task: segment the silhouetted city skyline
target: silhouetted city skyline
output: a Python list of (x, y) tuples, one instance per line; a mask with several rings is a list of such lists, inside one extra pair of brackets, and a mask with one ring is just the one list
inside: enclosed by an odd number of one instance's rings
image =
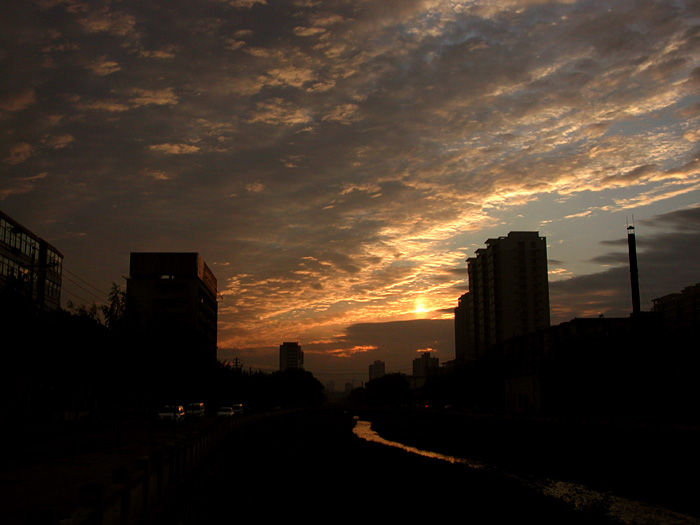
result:
[[(620, 494), (698, 516), (696, 353), (700, 275), (700, 63), (697, 2), (653, 0), (486, 0), (454, 1), (234, 0), (190, 2), (44, 0), (0, 3), (0, 120), (0, 318), (5, 334), (16, 334), (1, 368), (6, 464), (41, 468), (41, 475), (0, 469), (3, 503), (20, 525), (128, 516), (197, 525), (228, 513), (232, 493), (258, 508), (269, 494), (258, 489), (276, 475), (326, 466), (332, 457), (339, 471), (389, 466), (365, 488), (404, 498), (414, 480), (461, 476), (467, 486), (451, 486), (440, 494), (446, 515), (467, 508), (469, 521), (568, 523), (610, 518), (616, 508), (656, 516), (643, 506), (619, 504)], [(372, 430), (407, 444), (457, 451), (470, 461), (440, 466), (379, 443), (364, 444), (356, 429)], [(320, 478), (281, 494), (280, 514), (311, 493), (339, 505), (353, 487)], [(595, 486), (571, 489), (569, 501), (541, 499), (551, 478), (560, 496), (574, 482)]]
[[(689, 417), (695, 397), (687, 374), (696, 364), (689, 345), (699, 324), (696, 285), (654, 299), (651, 311), (641, 310), (635, 227), (627, 227), (628, 281), (633, 310), (623, 317), (576, 318), (550, 326), (546, 240), (538, 232), (516, 231), (484, 241), (486, 246), (467, 258), (469, 292), (460, 296), (453, 314), (454, 355), (442, 360), (430, 346), (419, 350), (408, 373), (388, 366), (384, 360), (374, 360), (364, 381), (343, 384), (346, 395), (366, 381), (392, 384), (394, 375), (408, 378), (403, 395), (422, 402), (457, 405), (488, 411), (560, 417), (575, 414), (601, 418), (612, 410), (620, 417)], [(157, 403), (207, 398), (219, 404), (233, 401), (222, 397), (223, 392), (239, 390), (237, 395), (260, 402), (236, 386), (246, 365), (236, 360), (235, 369), (217, 355), (218, 290), (216, 277), (199, 253), (132, 252), (126, 291), (114, 287), (109, 308), (81, 306), (74, 310), (74, 318), (84, 317), (109, 331), (91, 336), (103, 341), (93, 357), (88, 346), (69, 351), (66, 372), (99, 370), (98, 364), (110, 351), (116, 353), (106, 377), (120, 377), (134, 388), (128, 395), (129, 403)], [(48, 244), (8, 216), (3, 214), (4, 235), (1, 241), (3, 309), (25, 326), (47, 324), (41, 312), (61, 313), (38, 291), (51, 287), (43, 275), (47, 264), (36, 257), (39, 252), (46, 258)], [(298, 341), (279, 344), (279, 372), (315, 377), (305, 370), (304, 353)], [(18, 367), (8, 390), (9, 396), (30, 399), (37, 394), (31, 390), (13, 389), (16, 379), (28, 377), (32, 369), (21, 365), (29, 356), (16, 355)], [(91, 405), (101, 404), (100, 395), (81, 393), (80, 402), (88, 413)], [(74, 323), (67, 317), (52, 330), (61, 332)], [(61, 281), (60, 264), (52, 268), (53, 282)], [(61, 400), (44, 405), (49, 410), (62, 410)], [(79, 384), (67, 388), (66, 395), (75, 400), (74, 390), (83, 388)], [(367, 401), (387, 387), (368, 389)], [(329, 395), (336, 399), (335, 384), (326, 382)], [(629, 367), (637, 371), (633, 380), (627, 375)], [(436, 398), (434, 384), (444, 384)], [(587, 384), (595, 384), (596, 393), (588, 392)], [(227, 372), (216, 381), (217, 368)], [(61, 385), (62, 378), (50, 381)], [(657, 349), (669, 345), (663, 353)]]

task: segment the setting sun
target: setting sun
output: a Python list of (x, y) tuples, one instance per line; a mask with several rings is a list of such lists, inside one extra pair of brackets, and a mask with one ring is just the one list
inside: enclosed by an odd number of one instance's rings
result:
[(415, 300), (414, 309), (414, 313), (418, 314), (420, 313), (424, 313), (429, 311), (430, 310), (426, 307), (424, 299), (420, 298)]

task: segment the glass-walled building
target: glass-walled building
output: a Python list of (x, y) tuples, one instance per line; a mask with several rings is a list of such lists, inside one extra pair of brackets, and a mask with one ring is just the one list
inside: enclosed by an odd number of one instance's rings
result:
[(53, 246), (30, 231), (12, 218), (0, 211), (0, 289), (5, 290), (12, 287), (18, 292), (30, 296), (35, 303), (46, 309), (60, 309), (60, 301), (62, 277), (62, 265), (63, 255)]

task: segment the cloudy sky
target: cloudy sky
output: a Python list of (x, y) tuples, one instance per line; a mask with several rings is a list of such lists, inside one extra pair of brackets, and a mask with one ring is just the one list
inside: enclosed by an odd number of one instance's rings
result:
[(124, 285), (131, 251), (199, 251), (219, 280), (219, 358), (240, 359), (244, 367), (274, 369), (281, 341), (300, 341), (308, 369), (322, 381), (367, 380), (367, 365), (377, 358), (387, 361), (387, 371), (411, 373), (411, 359), (429, 349), (444, 362), (454, 357), (452, 310), (467, 287), (465, 260), (488, 239), (516, 230), (533, 230), (548, 238), (552, 324), (583, 316), (628, 315), (631, 310), (626, 241), (626, 225), (636, 225), (643, 309), (649, 309), (652, 299), (700, 281), (700, 4), (695, 0), (161, 0), (30, 0), (1, 3), (0, 17), (0, 208), (64, 253), (64, 302), (103, 303), (112, 282)]

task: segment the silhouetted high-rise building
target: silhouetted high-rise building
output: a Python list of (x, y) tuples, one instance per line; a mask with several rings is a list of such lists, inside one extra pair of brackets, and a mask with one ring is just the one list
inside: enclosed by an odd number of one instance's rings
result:
[(549, 326), (550, 322), (546, 240), (536, 232), (510, 232), (508, 236), (486, 240), (486, 248), (477, 249), (475, 256), (468, 259), (469, 292), (460, 297), (458, 306), (455, 310), (455, 328), (456, 360), (461, 363), (470, 362), (480, 357), (493, 345), (519, 335), (523, 335)]
[(127, 281), (127, 314), (134, 327), (166, 346), (170, 345), (173, 351), (169, 355), (183, 359), (185, 367), (189, 363), (212, 364), (216, 362), (217, 342), (217, 280), (202, 258), (198, 253), (140, 252), (131, 254), (130, 265), (130, 276)]
[(62, 267), (63, 255), (55, 248), (46, 241), (36, 235), (4, 213), (0, 212), (0, 290), (15, 286), (16, 292), (24, 294), (32, 299), (40, 307), (52, 310), (60, 308), (62, 277)]
[(414, 359), (412, 369), (413, 369), (412, 386), (417, 388), (423, 386), (428, 377), (439, 373), (439, 360), (437, 357), (433, 357), (432, 352), (425, 352), (418, 358)]
[(377, 379), (383, 377), (385, 374), (385, 363), (379, 360), (375, 360), (369, 367), (369, 380)]
[(467, 292), (458, 298), (458, 305), (454, 310), (455, 345), (456, 351), (456, 360), (459, 365), (465, 362), (473, 362), (476, 358), (476, 348), (474, 342), (474, 323), (475, 321), (473, 313), (472, 295)]
[(280, 370), (283, 371), (289, 369), (303, 369), (303, 363), (304, 355), (298, 342), (284, 342), (280, 347)]
[(439, 359), (432, 356), (431, 352), (424, 352), (420, 357), (413, 360), (413, 377), (426, 377), (435, 373), (439, 370)]

